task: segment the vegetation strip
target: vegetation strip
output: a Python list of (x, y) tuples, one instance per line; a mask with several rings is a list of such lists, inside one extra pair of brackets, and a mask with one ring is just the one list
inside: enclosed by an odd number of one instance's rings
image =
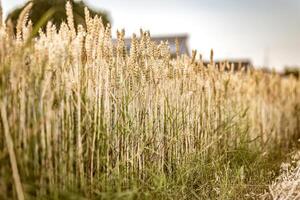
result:
[(287, 152), (296, 147), (300, 132), (300, 80), (292, 76), (283, 78), (277, 73), (268, 73), (252, 68), (235, 69), (227, 62), (215, 64), (212, 49), (209, 64), (205, 65), (201, 56), (194, 50), (191, 57), (177, 53), (175, 58), (171, 57), (168, 42), (163, 40), (159, 45), (152, 41), (148, 31), (141, 30), (139, 36), (133, 33), (130, 51), (125, 48), (125, 30), (117, 31), (117, 41), (113, 43), (110, 25), (104, 25), (100, 17), (90, 15), (89, 10), (85, 9), (86, 29), (82, 24), (75, 27), (72, 4), (66, 3), (67, 20), (58, 27), (48, 22), (44, 32), (41, 28), (37, 37), (32, 38), (32, 24), (27, 16), (31, 9), (25, 9), (20, 19), (16, 35), (11, 25), (5, 24), (0, 27), (0, 96), (1, 114), (0, 133), (0, 199), (22, 199), (23, 191), (25, 199), (243, 199), (255, 198), (267, 189), (267, 185), (277, 176), (278, 166), (285, 158)]

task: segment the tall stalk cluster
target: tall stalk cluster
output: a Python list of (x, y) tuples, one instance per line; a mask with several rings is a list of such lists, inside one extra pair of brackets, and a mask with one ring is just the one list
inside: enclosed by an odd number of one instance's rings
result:
[(122, 191), (146, 186), (158, 185), (156, 177), (167, 177), (177, 176), (180, 169), (194, 158), (205, 160), (213, 159), (216, 155), (225, 155), (241, 144), (266, 151), (276, 144), (287, 146), (291, 138), (295, 138), (300, 131), (300, 81), (292, 77), (282, 78), (275, 74), (267, 74), (253, 69), (233, 71), (228, 63), (216, 67), (213, 61), (213, 51), (210, 63), (207, 67), (203, 65), (202, 56), (198, 59), (195, 50), (192, 57), (177, 54), (175, 59), (171, 58), (168, 42), (155, 43), (151, 40), (150, 33), (142, 30), (139, 35), (133, 34), (130, 51), (127, 51), (124, 39), (125, 34), (124, 30), (117, 32), (117, 41), (113, 42), (110, 25), (105, 27), (99, 17), (91, 18), (87, 9), (85, 13), (86, 29), (82, 26), (74, 27), (72, 8), (68, 2), (67, 7), (68, 20), (59, 27), (55, 27), (49, 22), (46, 30), (30, 41), (32, 28), (27, 18), (30, 8), (25, 9), (18, 24), (16, 36), (13, 36), (9, 24), (0, 26), (0, 105), (1, 110), (0, 123), (0, 192), (6, 197), (42, 196), (57, 191), (79, 190), (89, 197), (96, 196), (108, 191)]

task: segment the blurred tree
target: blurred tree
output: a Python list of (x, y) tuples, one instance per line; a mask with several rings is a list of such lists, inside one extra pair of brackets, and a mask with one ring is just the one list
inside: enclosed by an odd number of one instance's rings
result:
[(292, 67), (289, 66), (285, 67), (283, 74), (285, 76), (293, 76), (297, 78), (300, 78), (300, 67), (298, 66)]
[[(48, 20), (52, 21), (58, 28), (60, 26), (61, 22), (66, 21), (67, 21), (67, 19), (65, 7), (67, 0), (31, 0), (26, 3), (23, 7), (13, 10), (7, 17), (6, 22), (10, 19), (12, 23), (15, 28), (17, 24), (17, 21), (22, 10), (26, 7), (29, 2), (33, 2), (33, 5), (29, 15), (29, 19), (33, 22), (33, 27), (49, 9), (54, 8), (55, 10), (55, 14)], [(106, 26), (109, 21), (109, 17), (107, 12), (103, 11), (97, 11), (92, 9), (87, 6), (84, 2), (80, 1), (69, 0), (72, 5), (73, 9), (74, 21), (75, 25), (81, 24), (85, 27), (85, 21), (84, 8), (86, 7), (90, 10), (90, 15), (93, 16), (97, 15), (102, 17), (103, 23)], [(46, 25), (46, 23), (45, 23), (42, 28), (44, 29)]]

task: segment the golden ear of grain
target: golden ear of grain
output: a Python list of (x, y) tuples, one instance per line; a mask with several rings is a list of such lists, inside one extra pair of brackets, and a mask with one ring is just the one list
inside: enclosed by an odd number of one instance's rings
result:
[(197, 51), (198, 50), (192, 50), (191, 64), (194, 64), (196, 59)]
[(213, 65), (214, 61), (214, 53), (213, 49), (211, 49), (210, 56), (210, 64)]
[(28, 20), (29, 13), (33, 5), (32, 1), (31, 3), (30, 1), (27, 5), (22, 11), (19, 16), (17, 23), (17, 28), (16, 26), (17, 34), (17, 41), (21, 41), (22, 39), (22, 30), (25, 25), (26, 27), (26, 24)]
[(7, 35), (10, 37), (8, 38), (13, 38), (14, 36), (14, 26), (11, 19), (8, 19), (5, 25), (6, 27)]
[(118, 29), (117, 31), (117, 57), (121, 57), (122, 59), (123, 55), (123, 50), (124, 42), (123, 44), (124, 39), (122, 38), (122, 34)]
[(75, 37), (76, 32), (75, 30), (74, 19), (72, 6), (70, 2), (68, 1), (67, 0), (66, 6), (67, 22), (68, 26), (71, 31), (72, 35), (74, 35)]
[(130, 57), (132, 61), (135, 61), (137, 56), (137, 38), (135, 32), (132, 36), (131, 42), (130, 53)]
[(180, 52), (180, 44), (178, 38), (175, 39), (176, 51), (176, 57), (179, 58)]
[(85, 19), (86, 23), (88, 23), (90, 19), (90, 13), (87, 7), (85, 7), (84, 10), (85, 15)]
[(84, 10), (85, 16), (85, 20), (87, 32), (91, 32), (92, 26), (93, 26), (92, 23), (90, 15), (90, 13), (87, 7), (86, 6)]
[(199, 60), (202, 64), (203, 61), (203, 57), (202, 54), (199, 54)]

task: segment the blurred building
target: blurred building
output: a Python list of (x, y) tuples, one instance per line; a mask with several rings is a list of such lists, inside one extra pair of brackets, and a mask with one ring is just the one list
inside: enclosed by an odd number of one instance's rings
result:
[[(188, 41), (189, 37), (188, 34), (176, 34), (172, 35), (156, 36), (151, 36), (152, 41), (156, 42), (158, 45), (162, 40), (163, 42), (168, 41), (169, 47), (170, 47), (171, 57), (176, 57), (176, 40), (178, 41), (179, 47), (179, 54), (182, 55), (184, 54), (190, 56), (190, 51), (188, 45)], [(226, 63), (232, 67), (233, 67), (234, 71), (237, 71), (243, 68), (246, 70), (252, 68), (253, 66), (251, 60), (247, 59), (223, 59), (221, 60), (215, 60), (214, 62), (215, 66), (219, 67), (226, 64)], [(130, 50), (131, 42), (131, 38), (125, 38), (125, 43), (128, 53)], [(205, 61), (203, 62), (204, 66), (209, 66), (207, 65), (211, 63), (209, 61)], [(116, 42), (116, 40), (113, 41)]]
[[(176, 56), (176, 40), (178, 41), (179, 47), (179, 54), (185, 54), (189, 56), (190, 54), (188, 46), (188, 35), (186, 34), (177, 34), (179, 35), (174, 35), (156, 36), (151, 36), (152, 41), (157, 42), (155, 43), (160, 44), (161, 41), (166, 42), (164, 41), (168, 41), (170, 48), (171, 56), (174, 57)], [(125, 38), (125, 42), (127, 49), (128, 53), (129, 52), (131, 43), (131, 38)]]
[(160, 41), (168, 41), (170, 48), (171, 56), (174, 57), (176, 56), (176, 40), (178, 41), (179, 47), (179, 53), (180, 55), (185, 54), (189, 56), (190, 55), (188, 45), (188, 36), (187, 34), (184, 34), (180, 35), (172, 35), (166, 36), (152, 37), (152, 40), (158, 43), (160, 43)]
[[(223, 60), (215, 60), (214, 62), (215, 66), (219, 67), (223, 65), (229, 65), (235, 71), (241, 70), (243, 67), (246, 71), (247, 70), (253, 67), (253, 65), (250, 59), (225, 59)], [(209, 66), (207, 65), (211, 63), (209, 61), (205, 61), (203, 62), (204, 66)]]

